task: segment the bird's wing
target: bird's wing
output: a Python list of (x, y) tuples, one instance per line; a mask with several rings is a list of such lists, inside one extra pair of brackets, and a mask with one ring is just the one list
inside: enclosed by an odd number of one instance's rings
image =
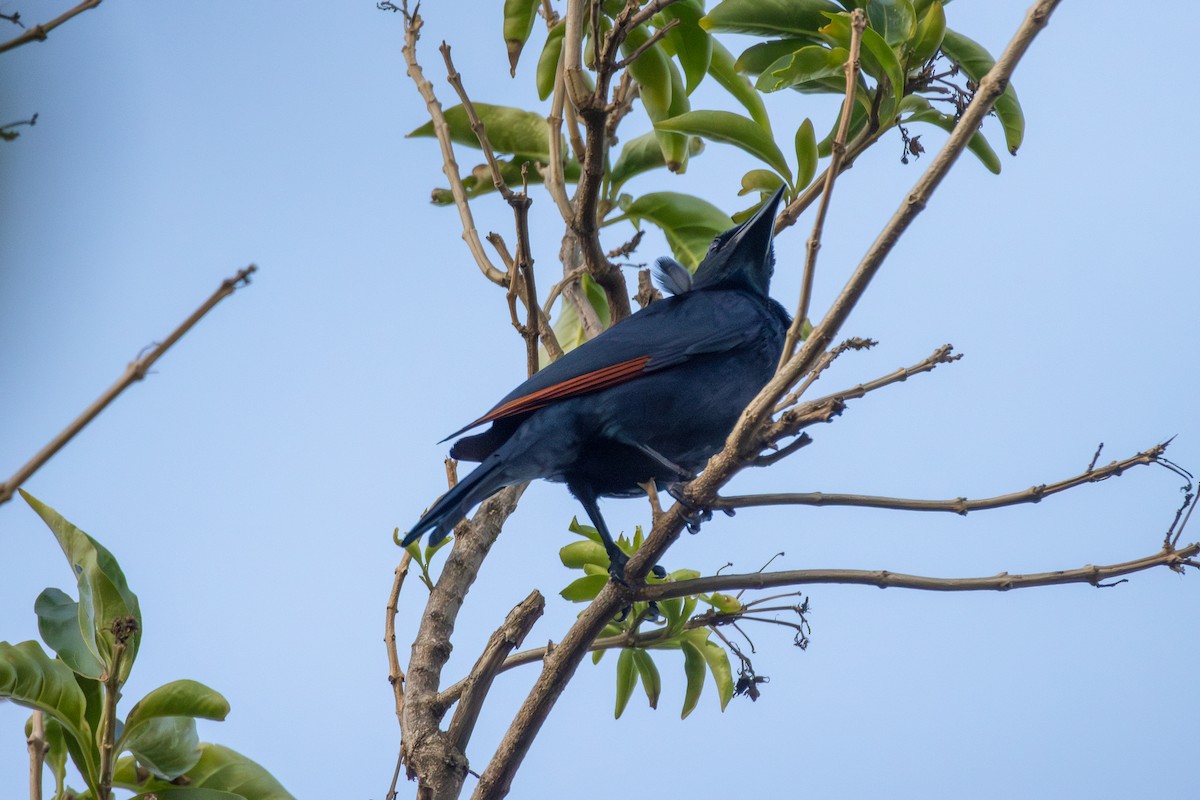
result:
[(500, 400), (489, 412), (446, 438), (451, 439), (480, 424), (519, 416), (559, 401), (609, 388), (634, 380), (643, 375), (682, 364), (694, 357), (725, 352), (752, 341), (762, 335), (765, 311), (760, 300), (740, 291), (689, 292), (656, 302), (568, 353), (540, 371)]

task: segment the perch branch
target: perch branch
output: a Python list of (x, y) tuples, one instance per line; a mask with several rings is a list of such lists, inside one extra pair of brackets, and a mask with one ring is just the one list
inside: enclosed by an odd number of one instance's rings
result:
[(211, 296), (160, 343), (155, 344), (127, 366), (120, 378), (60, 433), (0, 487), (0, 505), (10, 500), (16, 490), (127, 388), (132, 384), (145, 378), (152, 365), (218, 303), (241, 286), (250, 283), (250, 277), (258, 268), (254, 265), (249, 265), (230, 278), (225, 279)]

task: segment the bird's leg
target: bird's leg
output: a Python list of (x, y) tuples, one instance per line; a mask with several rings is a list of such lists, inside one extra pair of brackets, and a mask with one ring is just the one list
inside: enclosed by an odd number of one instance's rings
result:
[[(624, 586), (629, 586), (625, 579), (625, 566), (629, 558), (614, 541), (600, 512), (595, 492), (590, 486), (573, 485), (569, 483), (568, 487), (581, 503), (601, 538), (602, 542), (610, 561), (609, 572), (611, 579)], [(661, 566), (655, 565), (651, 570), (658, 578), (666, 577), (666, 572)], [(657, 606), (652, 610), (657, 617)]]
[(680, 481), (689, 481), (695, 478), (696, 474), (678, 465), (654, 449), (645, 444), (632, 441), (622, 441), (626, 444), (638, 450), (671, 473)]
[(611, 578), (619, 584), (627, 586), (624, 575), (624, 568), (629, 558), (614, 541), (600, 512), (595, 492), (590, 486), (569, 485), (568, 487), (581, 503), (590, 520), (600, 536), (607, 555), (610, 561), (609, 572)]

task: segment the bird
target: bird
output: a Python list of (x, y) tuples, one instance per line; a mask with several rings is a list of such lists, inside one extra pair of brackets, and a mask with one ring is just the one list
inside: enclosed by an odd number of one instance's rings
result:
[(655, 277), (671, 296), (655, 301), (554, 361), (499, 400), (489, 411), (443, 440), (448, 441), (490, 421), (490, 429), (457, 440), (450, 449), (450, 457), (480, 465), (432, 504), (401, 541), (405, 547), (429, 532), (429, 545), (440, 543), (474, 506), (506, 486), (540, 478), (563, 483), (582, 506), (601, 539), (609, 560), (609, 575), (622, 585), (628, 555), (615, 543), (600, 512), (598, 498), (643, 496), (653, 480), (655, 488), (669, 488), (695, 477), (711, 456), (720, 451), (743, 410), (773, 375), (782, 352), (791, 317), (768, 293), (774, 268), (773, 221), (785, 188), (781, 186), (750, 219), (716, 236), (694, 274), (670, 258), (658, 258)]

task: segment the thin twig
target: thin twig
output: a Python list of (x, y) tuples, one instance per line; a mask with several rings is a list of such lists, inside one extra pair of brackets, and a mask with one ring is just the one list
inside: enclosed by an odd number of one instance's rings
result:
[(988, 498), (973, 500), (963, 497), (947, 500), (929, 500), (820, 492), (794, 493), (779, 493), (718, 497), (708, 506), (713, 509), (734, 509), (750, 507), (793, 505), (816, 506), (846, 506), (890, 509), (895, 510), (949, 512), (965, 516), (972, 511), (987, 510), (1028, 503), (1038, 503), (1044, 498), (1084, 484), (1097, 482), (1120, 475), (1132, 467), (1157, 463), (1166, 446), (1159, 444), (1135, 455), (1054, 483), (1037, 485), (1025, 490)]
[(635, 49), (627, 56), (616, 63), (615, 70), (621, 70), (625, 69), (634, 62), (651, 47), (661, 40), (670, 30), (678, 26), (680, 23), (679, 19), (672, 19), (665, 25), (659, 28), (649, 35), (645, 41)]
[[(395, 620), (398, 609), (398, 599), (408, 572), (411, 561), (411, 554), (405, 550), (395, 571), (394, 582), (390, 592), (385, 612), (385, 635), (384, 640), (388, 658), (389, 668), (388, 680), (393, 688), (396, 713), (398, 722), (403, 723), (404, 693), (404, 672), (400, 664), (396, 643)], [(387, 800), (394, 800), (399, 773), (403, 762), (403, 746), (401, 746), (391, 784), (386, 795)]]
[(31, 716), (31, 731), (27, 741), (30, 761), (29, 768), (29, 788), (30, 800), (43, 800), (43, 776), (45, 756), (48, 748), (45, 733), (43, 711), (34, 709)]
[(20, 35), (0, 44), (0, 54), (33, 41), (45, 41), (49, 32), (80, 13), (94, 8), (100, 4), (103, 0), (85, 0), (49, 22), (36, 25), (26, 30)]
[(800, 297), (796, 314), (787, 332), (779, 364), (783, 364), (793, 355), (809, 313), (817, 259), (824, 224), (832, 196), (835, 181), (839, 173), (846, 151), (846, 144), (855, 101), (859, 70), (862, 33), (866, 26), (866, 16), (862, 9), (856, 7), (851, 15), (851, 39), (848, 59), (845, 64), (846, 88), (840, 123), (833, 141), (830, 162), (825, 174), (824, 187), (811, 234), (808, 242)]
[(715, 591), (727, 592), (736, 590), (817, 584), (845, 584), (938, 591), (996, 591), (1078, 583), (1086, 583), (1099, 586), (1104, 580), (1163, 566), (1180, 571), (1187, 561), (1200, 553), (1200, 541), (1174, 551), (1164, 550), (1143, 558), (1106, 566), (1087, 565), (1076, 569), (1026, 574), (1001, 573), (995, 576), (963, 578), (942, 578), (895, 573), (887, 570), (862, 570), (820, 569), (725, 575), (640, 587), (634, 598), (640, 601), (656, 601)]
[(505, 274), (494, 266), (485, 252), (476, 227), (455, 158), (448, 125), (431, 83), (425, 77), (416, 57), (416, 48), (423, 22), (416, 7), (410, 15), (407, 0), (403, 1), (400, 9), (404, 20), (405, 32), (405, 42), (402, 52), (407, 68), (407, 73), (414, 82), (420, 95), (424, 99), (443, 158), (443, 170), (448, 180), (463, 227), (462, 237), (475, 259), (478, 267), (487, 279), (498, 285), (505, 286)]
[(138, 358), (127, 366), (120, 378), (28, 462), (16, 471), (0, 488), (0, 505), (10, 500), (15, 491), (126, 389), (132, 384), (143, 379), (152, 365), (218, 303), (231, 294), (240, 286), (250, 283), (249, 277), (258, 269), (255, 265), (249, 265), (234, 276), (223, 281), (220, 286), (208, 299), (161, 342), (154, 345)]

